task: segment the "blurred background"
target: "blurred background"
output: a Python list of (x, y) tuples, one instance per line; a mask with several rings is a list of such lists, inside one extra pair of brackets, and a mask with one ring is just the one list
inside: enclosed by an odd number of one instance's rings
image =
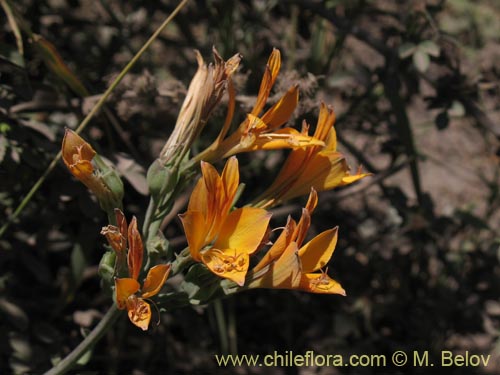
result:
[[(213, 45), (225, 60), (239, 51), (244, 57), (236, 78), (238, 119), (253, 105), (268, 56), (274, 46), (282, 52), (283, 67), (268, 104), (273, 104), (293, 83), (300, 86), (300, 105), (291, 121), (299, 128), (303, 118), (314, 126), (321, 101), (334, 106), (339, 147), (354, 170), (360, 165), (374, 175), (346, 188), (321, 193), (310, 236), (339, 224), (339, 241), (328, 272), (346, 288), (347, 297), (272, 290), (252, 290), (210, 306), (185, 307), (161, 314), (161, 324), (144, 334), (123, 317), (82, 362), (85, 373), (182, 374), (208, 373), (275, 374), (428, 374), (428, 368), (398, 368), (217, 368), (214, 353), (260, 354), (290, 351), (300, 354), (312, 349), (319, 354), (392, 354), (395, 350), (428, 351), (430, 360), (438, 362), (442, 350), (493, 355), (487, 368), (446, 367), (444, 374), (500, 374), (500, 193), (499, 189), (500, 125), (499, 77), (500, 73), (500, 4), (494, 0), (405, 1), (387, 0), (267, 1), (195, 0), (191, 0), (113, 93), (104, 111), (87, 127), (83, 135), (100, 154), (115, 163), (125, 182), (125, 215), (136, 215), (141, 223), (148, 201), (144, 174), (170, 134), (190, 80), (196, 70), (195, 48), (210, 62)], [(114, 78), (176, 6), (174, 1), (0, 0), (0, 225), (4, 224), (59, 151), (65, 127), (76, 128)], [(111, 303), (110, 295), (101, 289), (97, 268), (105, 240), (99, 233), (107, 218), (89, 192), (59, 163), (20, 215), (0, 239), (0, 373), (41, 373), (73, 349), (100, 319)], [(241, 202), (262, 192), (287, 155), (287, 150), (240, 155), (241, 180), (247, 184)], [(298, 220), (304, 197), (274, 209), (273, 226), (283, 225), (289, 213)], [(205, 130), (199, 144), (207, 144), (215, 137), (226, 112), (222, 104)], [(185, 246), (177, 218), (163, 231), (178, 250)]]

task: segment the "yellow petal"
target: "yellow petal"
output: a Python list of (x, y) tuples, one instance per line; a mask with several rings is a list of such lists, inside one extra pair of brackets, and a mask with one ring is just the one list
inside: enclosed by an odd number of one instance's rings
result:
[(298, 103), (298, 99), (299, 95), (298, 86), (295, 85), (289, 89), (285, 95), (276, 103), (261, 117), (262, 121), (266, 124), (268, 129), (275, 129), (279, 127), (288, 121), (295, 109)]
[(129, 276), (134, 279), (137, 280), (140, 273), (142, 267), (143, 257), (143, 245), (141, 237), (137, 227), (137, 220), (135, 216), (134, 216), (128, 228), (128, 243), (129, 247), (127, 260), (129, 271)]
[(325, 231), (318, 235), (301, 248), (298, 253), (301, 261), (303, 273), (309, 273), (317, 270), (323, 267), (327, 264), (334, 252), (337, 241), (338, 227)]
[(214, 245), (215, 248), (222, 249), (233, 249), (240, 253), (252, 254), (259, 246), (263, 237), (266, 233), (271, 216), (271, 214), (264, 209), (249, 207), (244, 207), (231, 212), (227, 217), (223, 224), (218, 237)]
[(224, 188), (226, 197), (225, 197), (227, 204), (227, 210), (229, 210), (232, 203), (236, 194), (239, 183), (239, 176), (238, 161), (236, 157), (230, 157), (227, 161), (221, 176), (222, 180), (222, 184)]
[(298, 249), (295, 242), (291, 242), (280, 257), (273, 263), (263, 268), (252, 276), (252, 279), (249, 283), (248, 288), (265, 288), (288, 289), (293, 289), (299, 287), (301, 271), (300, 260), (298, 256)]
[(259, 134), (253, 145), (249, 149), (249, 151), (260, 150), (258, 149), (267, 150), (286, 148), (297, 148), (319, 146), (324, 146), (324, 142), (313, 137), (305, 135), (292, 128), (280, 128), (271, 133), (265, 133)]
[(301, 277), (299, 289), (309, 292), (313, 293), (324, 294), (339, 294), (345, 296), (346, 292), (338, 282), (332, 279), (325, 273), (310, 273), (308, 274), (303, 274)]
[(115, 278), (115, 291), (117, 307), (120, 309), (124, 309), (126, 308), (129, 297), (134, 295), (138, 291), (140, 287), (139, 283), (135, 279), (129, 278)]
[(201, 261), (200, 251), (205, 244), (207, 232), (206, 226), (205, 219), (202, 213), (198, 211), (189, 211), (185, 213), (178, 216), (181, 220), (189, 247), (191, 255), (195, 261)]
[(153, 267), (149, 270), (146, 278), (144, 281), (142, 289), (142, 297), (147, 298), (151, 297), (157, 294), (165, 283), (165, 282), (168, 277), (171, 268), (171, 264), (161, 264)]
[(340, 186), (351, 184), (365, 177), (370, 176), (371, 176), (371, 173), (364, 173), (359, 174), (348, 176), (342, 178)]
[(278, 74), (281, 64), (281, 56), (279, 50), (273, 49), (268, 61), (261, 83), (255, 105), (251, 112), (254, 115), (258, 115), (262, 111), (269, 96), (271, 89), (274, 84)]
[(309, 195), (308, 200), (305, 207), (307, 211), (311, 214), (313, 213), (317, 205), (318, 201), (318, 196), (316, 190), (312, 187)]
[(197, 211), (201, 212), (205, 215), (207, 213), (208, 201), (208, 196), (207, 198), (208, 193), (204, 182), (201, 177), (197, 182), (191, 194), (188, 206), (188, 211)]
[(134, 296), (127, 301), (127, 307), (129, 320), (135, 325), (145, 331), (147, 330), (150, 322), (151, 316), (151, 309), (149, 304), (141, 298)]
[(238, 252), (233, 249), (227, 249), (221, 250), (213, 248), (202, 254), (202, 261), (213, 273), (219, 276), (233, 281), (240, 286), (244, 286), (245, 278), (249, 265), (249, 255), (246, 253)]
[(335, 121), (335, 114), (332, 108), (328, 107), (323, 103), (321, 103), (319, 115), (314, 136), (319, 139), (323, 140), (323, 141), (327, 139), (328, 135), (329, 135)]
[(274, 261), (280, 257), (293, 239), (293, 235), (296, 226), (296, 222), (289, 216), (285, 227), (278, 238), (271, 247), (262, 258), (257, 265), (253, 268), (252, 272), (257, 272)]

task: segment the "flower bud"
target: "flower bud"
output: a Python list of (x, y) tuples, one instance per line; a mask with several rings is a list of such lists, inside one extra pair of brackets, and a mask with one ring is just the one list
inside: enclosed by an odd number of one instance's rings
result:
[(149, 189), (149, 191), (154, 201), (159, 201), (163, 197), (174, 189), (177, 184), (178, 180), (178, 169), (175, 167), (169, 167), (168, 165), (164, 165), (160, 159), (156, 159), (151, 165), (148, 170), (147, 175), (147, 182)]
[[(115, 170), (102, 161), (90, 145), (76, 133), (69, 129), (66, 130), (62, 145), (62, 157), (65, 164), (69, 170), (74, 176), (88, 187), (96, 196), (101, 206), (105, 211), (110, 212), (115, 208), (121, 207), (124, 193), (123, 183)], [(97, 169), (93, 166), (92, 161), (96, 162)]]

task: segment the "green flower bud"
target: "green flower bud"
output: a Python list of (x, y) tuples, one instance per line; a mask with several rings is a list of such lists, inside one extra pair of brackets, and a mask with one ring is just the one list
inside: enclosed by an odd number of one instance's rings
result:
[(122, 201), (124, 194), (124, 187), (121, 179), (116, 170), (105, 163), (103, 161), (97, 154), (94, 159), (99, 169), (99, 173), (98, 177), (107, 189), (107, 194), (99, 195), (98, 199), (102, 208), (108, 212), (113, 212), (114, 208), (122, 208)]
[(99, 264), (98, 271), (99, 275), (106, 284), (111, 285), (113, 281), (115, 274), (115, 269), (116, 255), (114, 251), (106, 251), (103, 255)]
[(179, 176), (178, 173), (178, 169), (175, 167), (171, 167), (162, 163), (160, 159), (156, 159), (151, 165), (148, 170), (147, 175), (147, 181), (150, 193), (154, 201), (158, 201), (174, 189), (178, 181)]

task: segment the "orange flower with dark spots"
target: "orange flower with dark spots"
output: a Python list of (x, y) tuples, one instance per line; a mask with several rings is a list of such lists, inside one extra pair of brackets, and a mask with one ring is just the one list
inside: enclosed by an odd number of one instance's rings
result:
[(137, 221), (134, 216), (128, 228), (128, 244), (129, 248), (127, 257), (127, 261), (129, 274), (129, 278), (115, 278), (115, 289), (117, 308), (123, 310), (127, 310), (129, 319), (132, 323), (143, 330), (147, 330), (151, 319), (151, 308), (146, 299), (155, 296), (160, 290), (168, 277), (171, 268), (171, 264), (162, 264), (154, 266), (149, 270), (141, 288), (141, 284), (137, 281), (142, 267), (143, 259), (143, 246), (141, 237), (137, 228)]
[(259, 249), (262, 240), (266, 235), (271, 214), (262, 209), (249, 207), (239, 208), (231, 212), (239, 182), (238, 160), (233, 156), (227, 161), (221, 176), (210, 163), (201, 162), (202, 176), (195, 186), (189, 201), (187, 212), (180, 216), (187, 240), (191, 256), (196, 261), (203, 263), (216, 275), (233, 281), (239, 285), (243, 286), (250, 261), (250, 256)]
[(306, 206), (303, 210), (301, 218), (298, 225), (293, 219), (289, 218), (285, 228), (273, 245), (262, 259), (252, 270), (249, 275), (247, 284), (249, 288), (266, 288), (302, 290), (313, 293), (345, 295), (345, 291), (338, 282), (332, 279), (323, 270), (319, 273), (314, 272), (324, 268), (332, 256), (337, 242), (338, 227), (324, 231), (302, 246), (310, 225), (310, 216), (317, 204), (317, 193), (312, 189)]

